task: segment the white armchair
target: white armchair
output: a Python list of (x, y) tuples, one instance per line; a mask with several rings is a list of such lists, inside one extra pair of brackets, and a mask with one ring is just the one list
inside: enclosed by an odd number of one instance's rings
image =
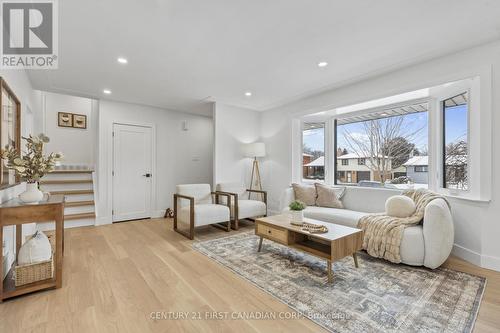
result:
[[(239, 226), (239, 219), (253, 219), (258, 217), (267, 216), (267, 191), (245, 189), (247, 188), (244, 185), (239, 183), (219, 183), (217, 186), (217, 192), (230, 195), (232, 197), (231, 206), (231, 215), (233, 219), (233, 229), (238, 230)], [(256, 193), (261, 200), (253, 200), (249, 197), (251, 193)]]
[[(231, 195), (211, 191), (209, 184), (186, 184), (186, 185), (176, 185), (176, 192), (173, 197), (174, 201), (174, 230), (190, 239), (194, 239), (194, 228), (199, 226), (210, 225), (221, 228), (226, 231), (230, 231), (231, 224), (230, 217)], [(189, 226), (189, 233), (178, 228), (179, 224), (184, 224)], [(225, 197), (224, 204), (220, 203), (220, 196)]]

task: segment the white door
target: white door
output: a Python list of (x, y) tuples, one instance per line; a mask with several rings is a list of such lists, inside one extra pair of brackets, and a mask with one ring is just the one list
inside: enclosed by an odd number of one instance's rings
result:
[(152, 131), (150, 127), (137, 126), (120, 124), (113, 124), (113, 222), (151, 217), (152, 183), (152, 143)]

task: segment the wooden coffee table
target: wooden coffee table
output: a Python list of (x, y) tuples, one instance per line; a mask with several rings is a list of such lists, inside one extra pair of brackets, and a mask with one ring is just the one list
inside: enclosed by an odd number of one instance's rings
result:
[(290, 224), (291, 219), (287, 214), (260, 218), (255, 221), (255, 234), (260, 237), (258, 251), (261, 251), (264, 238), (307, 253), (326, 260), (327, 264), (328, 282), (333, 281), (332, 266), (332, 262), (352, 255), (356, 269), (358, 266), (356, 252), (362, 249), (363, 230), (335, 224), (327, 223), (313, 219), (305, 218), (303, 222), (325, 225), (328, 229), (328, 233), (316, 234), (311, 234), (306, 231), (302, 231), (300, 227)]

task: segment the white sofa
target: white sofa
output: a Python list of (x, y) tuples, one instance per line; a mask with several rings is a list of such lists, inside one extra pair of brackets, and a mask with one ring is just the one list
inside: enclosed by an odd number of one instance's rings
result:
[[(454, 228), (451, 213), (446, 202), (441, 199), (435, 199), (426, 207), (423, 224), (405, 228), (400, 250), (402, 263), (418, 266), (422, 265), (433, 269), (439, 267), (450, 255), (454, 240)], [(361, 217), (370, 213), (379, 213), (385, 211), (385, 201), (391, 196), (401, 194), (401, 190), (347, 186), (341, 200), (345, 208), (341, 209), (309, 206), (304, 210), (304, 216), (326, 222), (355, 227)], [(294, 199), (294, 189), (290, 187), (284, 191), (280, 203), (282, 212), (289, 212), (288, 206)]]

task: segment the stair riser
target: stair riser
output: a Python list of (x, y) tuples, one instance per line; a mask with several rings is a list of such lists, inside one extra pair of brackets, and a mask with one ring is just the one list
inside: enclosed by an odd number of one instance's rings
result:
[(42, 184), (41, 186), (41, 190), (46, 192), (71, 190), (92, 190), (92, 183), (86, 183), (82, 184), (48, 184), (46, 185)]
[[(95, 225), (95, 218), (91, 218), (93, 219), (84, 219), (65, 221), (64, 225), (66, 230), (66, 228), (70, 228), (86, 226), (91, 226)], [(37, 230), (43, 231), (54, 230), (55, 230), (55, 223), (53, 222), (47, 222), (45, 223), (38, 223), (37, 226)]]
[(72, 214), (86, 213), (90, 213), (95, 211), (93, 204), (92, 206), (87, 206), (69, 207), (65, 207), (64, 213), (65, 215)]
[(85, 201), (94, 200), (94, 198), (93, 194), (79, 194), (77, 195), (67, 195), (65, 196), (66, 200), (66, 202)]
[(50, 173), (43, 177), (43, 180), (91, 180), (92, 178), (92, 174), (90, 173), (76, 173), (64, 174)]

